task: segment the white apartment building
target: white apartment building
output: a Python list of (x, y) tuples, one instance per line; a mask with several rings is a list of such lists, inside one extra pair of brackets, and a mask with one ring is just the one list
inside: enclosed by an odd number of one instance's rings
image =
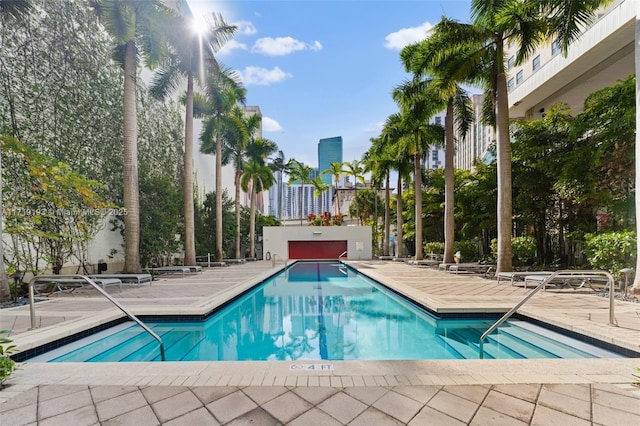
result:
[(569, 105), (574, 114), (582, 112), (584, 99), (593, 91), (609, 86), (635, 73), (634, 56), (634, 39), (636, 6), (634, 0), (617, 0), (601, 10), (596, 19), (570, 47), (566, 58), (562, 53), (557, 42), (552, 41), (538, 49), (523, 65), (508, 67), (513, 61), (512, 56), (507, 56), (510, 115), (512, 119), (530, 119), (541, 118), (547, 108), (558, 102), (563, 102)]
[[(605, 7), (598, 13), (594, 22), (569, 47), (567, 56), (563, 55), (559, 45), (555, 40), (551, 40), (533, 53), (525, 63), (515, 67), (516, 46), (508, 47), (506, 53), (507, 78), (510, 118), (527, 120), (541, 118), (547, 109), (556, 103), (561, 102), (568, 104), (573, 114), (582, 113), (584, 101), (589, 94), (599, 89), (609, 86), (635, 73), (634, 56), (634, 39), (636, 6), (634, 0), (617, 0)], [(455, 167), (471, 169), (474, 158), (487, 162), (494, 159), (486, 150), (495, 139), (494, 128), (481, 124), (480, 116), (483, 95), (474, 95), (473, 99), (476, 118), (472, 131), (463, 142), (458, 138), (455, 159)]]

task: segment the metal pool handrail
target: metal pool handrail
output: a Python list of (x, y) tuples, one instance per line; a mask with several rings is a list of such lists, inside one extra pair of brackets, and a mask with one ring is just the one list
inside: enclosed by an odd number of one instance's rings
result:
[(515, 306), (504, 315), (486, 331), (481, 335), (479, 343), (479, 358), (484, 359), (484, 340), (503, 323), (509, 318), (536, 293), (548, 283), (555, 278), (564, 274), (568, 276), (576, 274), (603, 275), (608, 278), (609, 292), (609, 325), (616, 326), (614, 312), (614, 289), (615, 281), (613, 277), (609, 272), (601, 270), (559, 270), (544, 279)]
[(348, 254), (348, 251), (345, 251), (338, 256), (338, 260), (339, 260), (344, 256)]
[(284, 261), (284, 264), (286, 268), (288, 265), (288, 259), (283, 258), (283, 257), (278, 255), (278, 254), (275, 253), (271, 255), (272, 265), (272, 267), (275, 267), (277, 259), (278, 258), (280, 258), (280, 260)]
[(34, 277), (28, 282), (29, 294), (31, 329), (37, 328), (35, 324), (35, 306), (34, 285), (36, 281), (44, 279), (79, 279), (83, 280), (92, 286), (97, 290), (126, 315), (140, 326), (154, 338), (159, 343), (161, 356), (161, 360), (165, 362), (165, 353), (162, 339), (154, 332), (134, 315), (112, 297), (90, 278), (83, 275), (43, 275)]

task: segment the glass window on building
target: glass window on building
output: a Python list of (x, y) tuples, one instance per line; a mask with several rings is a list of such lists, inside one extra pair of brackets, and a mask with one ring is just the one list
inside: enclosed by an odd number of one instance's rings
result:
[(435, 124), (440, 125), (442, 124), (441, 118), (440, 116), (436, 116), (435, 119)]
[(523, 72), (521, 69), (516, 75), (516, 85), (518, 85), (522, 83), (523, 81)]
[(512, 91), (515, 85), (515, 82), (513, 77), (508, 80), (507, 87), (508, 91)]
[(552, 44), (552, 55), (555, 55), (561, 51), (561, 44), (559, 39), (556, 39)]
[(532, 64), (533, 71), (535, 71), (540, 68), (540, 55), (538, 55), (533, 59)]
[(508, 70), (512, 69), (515, 63), (515, 58), (516, 57), (512, 56), (508, 59), (507, 64), (507, 70)]

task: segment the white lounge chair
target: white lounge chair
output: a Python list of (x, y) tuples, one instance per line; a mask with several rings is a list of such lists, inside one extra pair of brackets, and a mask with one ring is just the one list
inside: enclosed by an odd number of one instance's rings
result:
[(527, 272), (517, 271), (515, 272), (501, 272), (497, 273), (496, 277), (499, 283), (502, 280), (510, 280), (512, 287), (516, 281), (524, 281), (526, 276), (549, 276), (554, 272), (550, 271), (535, 271)]
[(448, 267), (447, 271), (456, 273), (463, 272), (478, 273), (486, 275), (490, 273), (494, 268), (495, 270), (495, 265), (488, 264), (472, 263), (460, 263), (456, 264), (452, 264)]
[(152, 274), (99, 274), (97, 275), (89, 275), (90, 278), (94, 280), (113, 279), (118, 279), (125, 283), (134, 283), (140, 285), (147, 282), (151, 283), (153, 279)]
[[(39, 295), (38, 286), (48, 285), (52, 285), (51, 291), (45, 292), (50, 294), (57, 291), (70, 293), (78, 288), (89, 285), (83, 278), (73, 277), (46, 278), (36, 278), (34, 281), (34, 288)], [(114, 285), (118, 285), (120, 290), (122, 290), (122, 283), (121, 279), (109, 278), (94, 279), (90, 277), (93, 281), (104, 289), (108, 286)]]
[[(561, 288), (569, 287), (575, 290), (586, 287), (588, 287), (594, 290), (608, 288), (608, 284), (609, 280), (607, 276), (600, 274), (591, 274), (581, 271), (573, 273), (569, 271), (560, 273), (544, 284), (543, 290), (546, 290), (547, 285), (552, 285)], [(524, 281), (526, 289), (529, 283), (536, 286), (548, 279), (551, 275), (526, 275)]]

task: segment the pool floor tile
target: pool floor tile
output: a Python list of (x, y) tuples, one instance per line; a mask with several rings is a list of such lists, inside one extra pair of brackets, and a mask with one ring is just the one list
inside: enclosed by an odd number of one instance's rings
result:
[(314, 405), (318, 404), (327, 399), (339, 391), (335, 388), (315, 387), (300, 387), (290, 390), (310, 403)]
[(149, 406), (142, 393), (138, 388), (136, 391), (117, 396), (97, 403), (95, 404), (98, 415), (100, 421), (105, 421), (140, 408)]
[(289, 426), (341, 426), (345, 424), (337, 420), (321, 410), (317, 408), (313, 408), (286, 424)]
[(384, 412), (405, 423), (409, 421), (422, 407), (423, 405), (412, 399), (393, 391), (390, 391), (384, 395), (372, 404), (372, 406)]
[(537, 384), (519, 384), (517, 385), (494, 385), (492, 388), (493, 391), (502, 393), (527, 401), (535, 403), (537, 400), (541, 389), (541, 385)]
[(525, 426), (529, 424), (529, 421), (524, 422), (509, 415), (486, 407), (480, 407), (478, 411), (469, 425), (474, 426), (483, 426), (491, 424), (493, 426)]
[(462, 426), (468, 424), (436, 410), (428, 406), (424, 406), (408, 424), (410, 426), (438, 425), (439, 426)]
[(575, 417), (567, 413), (544, 406), (538, 406), (536, 409), (530, 424), (533, 426), (561, 425), (566, 426), (592, 426), (590, 421)]
[(344, 424), (348, 423), (368, 408), (368, 406), (348, 395), (342, 392), (339, 392), (317, 405), (317, 407), (331, 416)]
[(288, 391), (263, 405), (262, 407), (274, 417), (280, 421), (286, 423), (299, 416), (306, 411), (310, 409), (313, 405), (308, 402), (297, 395), (293, 391)]
[(456, 395), (463, 398), (478, 404), (482, 403), (490, 392), (490, 387), (479, 385), (462, 385), (458, 386), (445, 386), (441, 389), (451, 394)]
[(370, 407), (352, 421), (349, 426), (399, 426), (404, 425), (400, 421), (373, 407)]
[(163, 426), (187, 426), (196, 425), (219, 426), (220, 424), (210, 412), (206, 408), (202, 407), (200, 408), (178, 417), (172, 420), (168, 421), (162, 423)]
[(255, 402), (260, 405), (270, 401), (279, 396), (289, 391), (289, 389), (285, 387), (274, 387), (276, 386), (264, 387), (256, 386), (254, 387), (247, 387), (242, 389), (242, 392), (245, 394)]
[(585, 420), (590, 420), (591, 416), (591, 402), (549, 390), (546, 386), (543, 386), (537, 401), (538, 405), (544, 406)]
[(509, 416), (515, 418), (524, 423), (528, 423), (531, 419), (535, 408), (535, 403), (529, 402), (500, 392), (490, 391), (484, 401), (479, 401), (484, 407)]
[(176, 395), (160, 400), (155, 403), (151, 404), (152, 408), (159, 420), (163, 423), (202, 407), (204, 406), (201, 401), (187, 388), (177, 388), (182, 390), (182, 392)]
[(442, 412), (447, 413), (451, 416), (465, 423), (470, 421), (480, 405), (461, 397), (448, 392), (443, 389), (438, 392), (427, 404), (430, 407)]
[(218, 421), (224, 424), (255, 409), (258, 406), (249, 398), (239, 390), (232, 393), (206, 405), (207, 409), (212, 412)]

